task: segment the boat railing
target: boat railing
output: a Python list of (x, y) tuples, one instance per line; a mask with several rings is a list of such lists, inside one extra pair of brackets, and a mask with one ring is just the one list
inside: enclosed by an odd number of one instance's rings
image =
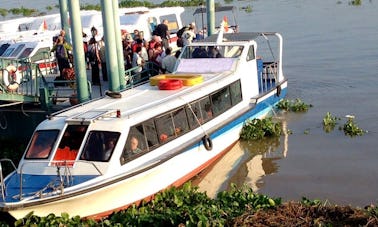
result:
[(131, 88), (139, 85), (149, 80), (149, 78), (158, 74), (159, 74), (159, 67), (156, 63), (152, 62), (146, 62), (143, 67), (139, 66), (134, 67), (129, 69), (125, 71), (126, 84), (126, 88)]
[[(49, 51), (42, 51), (37, 56), (15, 59), (4, 58), (0, 58), (1, 78), (0, 84), (1, 96), (1, 100), (15, 102), (13, 101), (30, 102), (39, 102), (39, 97), (40, 87), (44, 86), (45, 80), (40, 79), (49, 75), (56, 72), (56, 65), (55, 60), (51, 58)], [(13, 66), (15, 70), (15, 75), (10, 76), (3, 74), (6, 72), (11, 73), (6, 70), (11, 66)], [(9, 84), (5, 83), (7, 80)], [(7, 76), (9, 78), (4, 78)]]
[(17, 169), (15, 165), (11, 159), (9, 159), (3, 158), (5, 159), (0, 159), (0, 183), (2, 199), (5, 200), (5, 196), (6, 188), (4, 180), (4, 178), (2, 164), (4, 162), (9, 162), (12, 166), (15, 171)]
[[(103, 175), (102, 171), (97, 167), (95, 163), (83, 160), (78, 160), (68, 161), (70, 160), (54, 161), (52, 164), (51, 161), (45, 160), (38, 160), (32, 161), (28, 160), (28, 162), (24, 162), (20, 167), (19, 172), (20, 189), (19, 200), (22, 200), (23, 196), (23, 171), (26, 165), (33, 165), (34, 169), (36, 164), (44, 164), (44, 168), (56, 168), (57, 178), (49, 183), (44, 187), (40, 190), (34, 193), (35, 195), (42, 196), (44, 192), (48, 189), (52, 189), (52, 193), (60, 192), (62, 195), (64, 192), (64, 188), (67, 186), (72, 186), (73, 178), (70, 170), (75, 168), (74, 164), (77, 165), (82, 163), (88, 167), (87, 171), (93, 173), (93, 171), (99, 175)], [(80, 168), (85, 168), (81, 164)], [(61, 171), (63, 168), (63, 174)], [(58, 184), (58, 186), (55, 185)]]
[(258, 77), (260, 81), (259, 82), (259, 89), (260, 93), (264, 93), (269, 91), (270, 90), (275, 87), (275, 85), (278, 81), (278, 63), (276, 62), (263, 62), (262, 69), (262, 71), (258, 73), (262, 74)]

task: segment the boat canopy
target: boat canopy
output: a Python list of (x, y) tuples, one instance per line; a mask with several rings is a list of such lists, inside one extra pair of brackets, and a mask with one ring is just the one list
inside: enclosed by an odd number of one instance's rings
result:
[[(230, 11), (235, 12), (236, 7), (232, 6), (217, 6), (219, 7), (215, 7), (215, 12), (217, 12)], [(205, 13), (207, 12), (206, 7), (199, 7), (201, 8), (197, 8), (193, 14), (194, 15)]]

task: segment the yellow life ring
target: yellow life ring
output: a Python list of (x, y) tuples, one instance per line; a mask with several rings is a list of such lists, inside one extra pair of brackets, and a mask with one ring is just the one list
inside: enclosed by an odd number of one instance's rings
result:
[(11, 65), (8, 65), (3, 72), (3, 82), (5, 86), (6, 86), (8, 90), (13, 91), (17, 90), (21, 81), (22, 76), (21, 75), (15, 66)]
[(150, 84), (151, 86), (155, 86), (158, 85), (160, 80), (164, 80), (171, 79), (180, 80), (183, 82), (183, 86), (193, 86), (197, 84), (199, 84), (203, 82), (203, 76), (198, 74), (159, 74), (161, 75), (154, 76), (150, 78)]

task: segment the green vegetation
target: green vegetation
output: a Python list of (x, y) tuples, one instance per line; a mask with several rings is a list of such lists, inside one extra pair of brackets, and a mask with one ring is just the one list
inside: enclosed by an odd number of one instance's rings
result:
[[(124, 0), (119, 3), (119, 8), (142, 7), (154, 8), (159, 7), (170, 7), (179, 6), (186, 7), (197, 6), (200, 4), (204, 4), (204, 0), (188, 0), (184, 1), (178, 0), (166, 0), (159, 4), (155, 4), (149, 1), (143, 0), (145, 1), (131, 0)], [(33, 16), (42, 15), (46, 13), (40, 12), (36, 9), (31, 9), (25, 8), (22, 6), (19, 8), (13, 8), (8, 10), (0, 8), (0, 15), (4, 17), (10, 13), (14, 15), (27, 16)], [(92, 10), (101, 11), (101, 4), (84, 4), (80, 6), (80, 10)], [(54, 10), (52, 9), (55, 8), (59, 9), (59, 4), (48, 6), (44, 7), (48, 11)], [(216, 3), (217, 6), (220, 3)]]
[(53, 8), (53, 6), (46, 6), (46, 10), (49, 11), (51, 11)]
[[(347, 115), (347, 121), (344, 125), (339, 127), (339, 130), (343, 130), (345, 135), (349, 135), (351, 137), (358, 136), (362, 136), (362, 135), (367, 132), (363, 130), (358, 127), (354, 120), (355, 117), (351, 115)], [(331, 113), (327, 112), (323, 119), (323, 130), (328, 133), (329, 132), (333, 131), (338, 122), (341, 118), (332, 115)]]
[[(378, 208), (373, 205), (366, 206), (364, 209), (354, 208), (346, 206), (331, 205), (316, 199), (312, 200), (303, 197), (300, 202), (288, 202), (282, 203), (281, 198), (271, 198), (267, 196), (253, 193), (251, 189), (246, 186), (237, 189), (233, 184), (231, 191), (219, 193), (215, 199), (210, 199), (204, 192), (199, 192), (197, 187), (193, 187), (188, 182), (181, 188), (171, 188), (157, 194), (153, 200), (147, 203), (143, 202), (139, 205), (133, 205), (126, 210), (115, 213), (104, 219), (98, 221), (82, 219), (78, 216), (69, 217), (68, 213), (64, 213), (59, 216), (52, 214), (45, 217), (40, 217), (30, 213), (25, 218), (17, 220), (13, 226), (374, 226), (378, 225)], [(1, 224), (0, 220), (0, 226), (8, 226), (5, 224)]]
[(8, 14), (8, 10), (1, 8), (0, 9), (0, 14), (2, 17), (6, 17)]
[(81, 220), (79, 216), (75, 216), (70, 218), (68, 214), (64, 213), (59, 217), (52, 214), (45, 217), (39, 217), (31, 213), (24, 218), (16, 221), (15, 226), (112, 226), (178, 226), (182, 225), (189, 226), (223, 226), (231, 223), (233, 219), (243, 214), (246, 210), (253, 211), (261, 209), (269, 209), (281, 204), (281, 198), (271, 198), (267, 196), (254, 193), (251, 189), (246, 186), (237, 188), (234, 184), (229, 192), (225, 191), (218, 194), (216, 199), (211, 199), (204, 193), (198, 191), (198, 187), (194, 187), (187, 183), (180, 189), (173, 187), (157, 194), (153, 200), (147, 203), (143, 202), (139, 205), (133, 205), (126, 210), (117, 212), (107, 218), (97, 222), (92, 220)]
[(327, 112), (323, 119), (323, 130), (328, 133), (332, 131), (333, 131), (333, 130), (336, 125), (338, 120), (340, 120), (340, 118), (334, 116), (329, 112)]
[(294, 112), (307, 112), (310, 107), (312, 107), (312, 105), (311, 104), (307, 104), (298, 98), (294, 100), (282, 99), (276, 106), (278, 109), (283, 110)]
[(38, 15), (38, 10), (34, 9), (30, 9), (22, 7), (20, 8), (14, 8), (10, 9), (10, 12), (15, 15), (29, 16)]
[[(349, 135), (351, 137), (358, 136), (362, 136), (365, 132), (364, 130), (360, 129), (356, 123), (354, 121), (354, 116), (349, 116), (347, 122), (343, 125), (342, 130), (344, 131), (345, 135)], [(340, 128), (341, 130), (341, 127)]]
[(240, 134), (240, 138), (244, 140), (257, 140), (261, 139), (265, 137), (271, 137), (280, 136), (281, 134), (281, 127), (280, 123), (274, 122), (273, 121), (271, 117), (270, 118), (266, 118), (261, 120), (259, 119), (247, 120), (244, 125), (242, 129)]
[(248, 5), (244, 7), (241, 7), (241, 10), (243, 10), (247, 13), (251, 13), (252, 11), (252, 6), (250, 5)]
[(362, 0), (353, 0), (348, 2), (350, 3), (348, 4), (355, 6), (360, 6), (362, 4)]

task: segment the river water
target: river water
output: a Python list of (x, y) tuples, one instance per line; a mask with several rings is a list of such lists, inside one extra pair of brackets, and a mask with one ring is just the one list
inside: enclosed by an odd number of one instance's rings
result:
[[(285, 75), (289, 80), (289, 99), (299, 98), (306, 103), (314, 106), (306, 113), (282, 113), (277, 116), (291, 133), (284, 135), (280, 138), (255, 142), (240, 142), (223, 158), (216, 164), (197, 177), (194, 182), (210, 195), (230, 187), (231, 182), (240, 185), (245, 184), (253, 188), (256, 192), (275, 197), (281, 197), (284, 201), (306, 197), (310, 199), (319, 199), (342, 205), (364, 206), (378, 201), (378, 100), (378, 31), (377, 21), (378, 11), (378, 0), (363, 0), (360, 6), (351, 5), (348, 0), (321, 0), (317, 1), (307, 0), (296, 1), (292, 0), (260, 0), (255, 1), (234, 1), (233, 4), (238, 7), (237, 16), (241, 31), (278, 31), (284, 36), (284, 51), (283, 62)], [(344, 115), (355, 115), (355, 121), (360, 128), (368, 131), (366, 135), (350, 138), (337, 128), (346, 122)], [(1, 0), (0, 8), (24, 7), (45, 9), (44, 0), (23, 1), (18, 0)], [(322, 129), (322, 120), (327, 112), (342, 118), (334, 131), (327, 133)], [(193, 20), (192, 15), (193, 9), (188, 9), (184, 16), (184, 20), (187, 24)], [(252, 6), (252, 12), (248, 13), (240, 9), (247, 6)], [(100, 3), (93, 0), (80, 3)], [(59, 2), (51, 1), (50, 6)]]

